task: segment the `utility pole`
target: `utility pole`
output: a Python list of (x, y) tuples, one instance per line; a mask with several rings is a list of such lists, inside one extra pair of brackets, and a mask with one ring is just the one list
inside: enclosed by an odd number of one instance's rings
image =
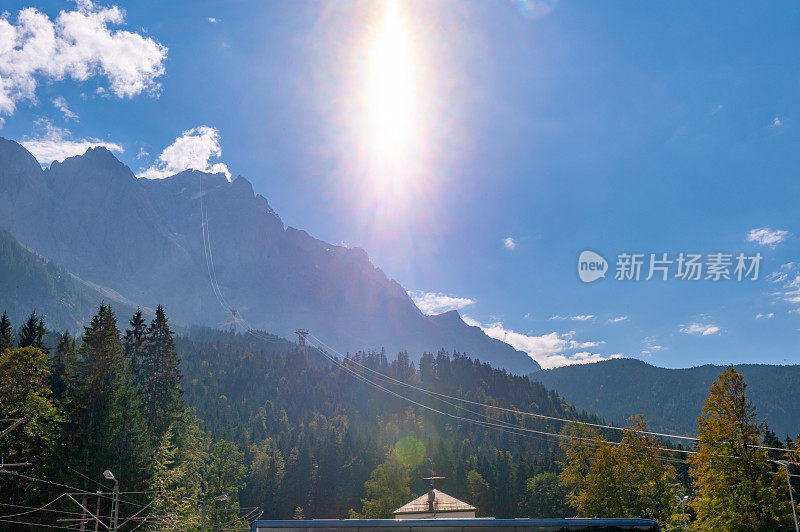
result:
[(789, 470), (788, 467), (790, 463), (785, 460), (778, 460), (777, 463), (784, 467), (786, 474), (790, 498), (790, 502), (792, 509), (794, 521), (795, 529), (796, 532), (800, 532), (800, 528), (798, 528), (798, 522), (796, 510), (794, 502)]
[(293, 332), (298, 335), (298, 342), (302, 352), (305, 356), (306, 336), (310, 333), (304, 329), (299, 329)]

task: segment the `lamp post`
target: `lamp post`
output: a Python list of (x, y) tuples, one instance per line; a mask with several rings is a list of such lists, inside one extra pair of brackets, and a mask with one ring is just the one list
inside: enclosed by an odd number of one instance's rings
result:
[(118, 528), (119, 499), (119, 485), (118, 481), (110, 470), (105, 470), (103, 473), (104, 478), (108, 480), (113, 480), (114, 484), (112, 500), (112, 526), (111, 530), (114, 532), (117, 532)]
[(689, 499), (688, 495), (683, 497), (677, 496), (676, 494), (675, 498), (679, 503), (681, 507), (683, 523), (684, 527), (684, 531), (688, 531), (688, 528), (685, 511), (685, 504)]
[(215, 502), (221, 502), (225, 501), (229, 498), (226, 494), (222, 494), (212, 499), (203, 500), (199, 499), (195, 499), (187, 497), (182, 497), (182, 502), (186, 503), (191, 502), (196, 502), (201, 511), (201, 531), (206, 532), (207, 529), (206, 524), (206, 507), (208, 503)]
[(798, 528), (798, 522), (795, 505), (794, 503), (789, 471), (788, 467), (789, 463), (784, 460), (778, 460), (777, 463), (783, 466), (786, 474), (788, 487), (789, 488), (790, 502), (792, 509), (793, 516), (794, 520), (795, 530), (796, 532), (800, 532), (800, 528)]

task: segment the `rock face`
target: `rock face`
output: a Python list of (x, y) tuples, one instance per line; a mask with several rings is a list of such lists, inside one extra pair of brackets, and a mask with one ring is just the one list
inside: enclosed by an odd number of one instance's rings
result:
[[(187, 324), (218, 326), (231, 320), (230, 307), (247, 320), (246, 326), (288, 336), (302, 326), (341, 352), (385, 348), (388, 354), (404, 350), (417, 359), (424, 351), (457, 350), (515, 373), (527, 374), (540, 368), (530, 357), (464, 323), (455, 312), (430, 317), (422, 314), (400, 285), (373, 265), (364, 250), (327, 244), (301, 230), (285, 226), (264, 197), (255, 194), (251, 184), (241, 176), (230, 182), (222, 175), (188, 170), (163, 180), (139, 179), (107, 149), (99, 147), (43, 170), (32, 156), (18, 143), (0, 138), (0, 222), (20, 243), (55, 261), (84, 280), (113, 289), (128, 300), (148, 306), (161, 302), (173, 318)], [(204, 246), (201, 208), (205, 209), (210, 249)], [(209, 277), (216, 278), (220, 290), (216, 294)]]

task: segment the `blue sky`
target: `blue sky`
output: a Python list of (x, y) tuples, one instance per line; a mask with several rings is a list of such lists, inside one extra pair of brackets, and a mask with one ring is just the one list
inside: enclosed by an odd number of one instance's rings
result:
[[(800, 7), (796, 3), (596, 2), (389, 2), (117, 2), (124, 22), (102, 10), (113, 4), (6, 2), (6, 26), (19, 28), (19, 10), (31, 7), (57, 22), (60, 10), (85, 14), (72, 22), (102, 37), (87, 44), (75, 69), (61, 72), (9, 60), (0, 23), (0, 77), (17, 83), (12, 107), (0, 105), (3, 136), (25, 141), (49, 156), (105, 141), (138, 174), (158, 177), (190, 165), (227, 170), (247, 177), (286, 222), (326, 241), (365, 248), (374, 262), (433, 310), (455, 309), (491, 334), (528, 351), (547, 366), (623, 355), (668, 367), (731, 362), (800, 363), (799, 267), (798, 166), (800, 71)], [(758, 281), (615, 281), (612, 276), (586, 285), (577, 278), (577, 256), (585, 249), (595, 250), (613, 265), (619, 253), (761, 253), (763, 257)], [(386, 36), (401, 52), (382, 57)]]

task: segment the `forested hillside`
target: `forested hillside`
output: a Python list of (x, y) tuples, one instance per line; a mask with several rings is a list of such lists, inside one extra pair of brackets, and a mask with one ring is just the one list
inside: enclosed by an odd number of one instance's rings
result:
[[(651, 426), (660, 431), (690, 435), (696, 434), (698, 414), (714, 379), (725, 369), (721, 366), (707, 365), (692, 368), (676, 369), (659, 368), (635, 359), (615, 359), (598, 363), (563, 367), (537, 373), (531, 377), (557, 392), (572, 404), (602, 416), (613, 423), (624, 423), (631, 415), (642, 414), (647, 418)], [(796, 435), (800, 427), (800, 365), (780, 366), (760, 364), (742, 364), (734, 366), (744, 377), (748, 385), (748, 396), (764, 420), (781, 437)]]
[[(524, 514), (528, 480), (540, 473), (556, 471), (557, 442), (541, 437), (523, 437), (465, 422), (420, 408), (354, 378), (309, 346), (305, 355), (296, 345), (274, 337), (235, 334), (194, 328), (189, 336), (176, 341), (185, 374), (187, 404), (195, 408), (202, 427), (215, 437), (233, 441), (243, 450), (248, 473), (242, 493), (242, 505), (264, 508), (266, 518), (290, 518), (299, 506), (306, 517), (346, 517), (350, 509), (360, 509), (364, 483), (376, 468), (389, 462), (396, 443), (413, 441), (419, 456), (409, 464), (409, 481), (413, 494), (425, 491), (421, 478), (432, 469), (448, 478), (442, 489), (455, 496), (476, 503), (484, 515), (513, 516)], [(458, 395), (476, 401), (562, 417), (581, 415), (555, 394), (525, 377), (515, 376), (460, 355), (441, 352), (436, 355), (425, 354), (417, 367), (404, 352), (392, 359), (381, 353), (355, 355), (354, 360), (393, 378), (445, 394)], [(404, 396), (455, 415), (465, 415), (465, 411), (411, 390), (382, 382)], [(543, 431), (559, 432), (560, 423), (538, 421), (529, 425)], [(493, 412), (493, 420), (516, 419)]]
[[(111, 511), (111, 485), (103, 471), (112, 472), (122, 492), (121, 529), (197, 530), (205, 518), (213, 529), (245, 530), (251, 518), (382, 518), (426, 490), (421, 478), (433, 472), (448, 478), (441, 489), (478, 507), (480, 515), (499, 517), (549, 517), (566, 516), (651, 517), (671, 526), (681, 523), (673, 497), (695, 490), (697, 518), (713, 524), (715, 497), (729, 498), (714, 481), (720, 474), (736, 477), (733, 487), (755, 480), (758, 487), (746, 504), (767, 505), (764, 512), (748, 515), (759, 523), (786, 524), (789, 514), (781, 477), (774, 475), (772, 460), (785, 456), (796, 462), (796, 454), (784, 454), (784, 442), (766, 430), (744, 396), (744, 379), (730, 367), (715, 381), (702, 412), (698, 453), (686, 454), (649, 435), (644, 418), (622, 431), (600, 426), (602, 419), (579, 412), (543, 385), (454, 353), (423, 354), (416, 365), (407, 354), (360, 353), (345, 359), (255, 330), (242, 334), (196, 327), (176, 339), (161, 305), (149, 325), (138, 310), (123, 328), (112, 309), (102, 304), (79, 340), (66, 333), (57, 335), (56, 346), (47, 345), (45, 320), (34, 312), (14, 329), (4, 313), (0, 319), (0, 419), (12, 424), (13, 437), (0, 439), (0, 454), (7, 465), (0, 471), (0, 529), (16, 530), (30, 522), (57, 527), (66, 520), (92, 520), (83, 508), (94, 507), (107, 517)], [(727, 507), (726, 522), (735, 522), (742, 512)], [(770, 449), (756, 447), (763, 440)]]
[[(80, 494), (83, 506), (96, 504), (107, 516), (111, 510), (108, 495), (95, 502), (94, 490), (109, 492), (111, 485), (102, 475), (106, 468), (114, 473), (125, 496), (126, 530), (143, 523), (170, 529), (195, 529), (201, 518), (201, 502), (225, 496), (213, 504), (215, 526), (242, 527), (257, 511), (270, 518), (371, 516), (382, 517), (425, 490), (420, 478), (433, 470), (449, 478), (442, 488), (477, 505), (483, 515), (503, 516), (571, 514), (557, 486), (551, 485), (557, 471), (558, 440), (502, 428), (506, 422), (558, 433), (561, 422), (522, 419), (515, 415), (483, 408), (469, 409), (396, 385), (400, 382), (485, 403), (561, 417), (599, 420), (579, 413), (539, 384), (457, 354), (423, 355), (417, 367), (404, 352), (391, 361), (382, 353), (358, 354), (347, 362), (372, 368), (387, 376), (382, 385), (399, 393), (392, 394), (365, 383), (320, 351), (255, 331), (246, 335), (201, 328), (175, 340), (162, 307), (148, 325), (140, 311), (128, 320), (119, 320), (110, 307), (102, 304), (80, 338), (59, 334), (55, 345), (48, 345), (45, 320), (34, 313), (14, 328), (4, 314), (0, 324), (0, 419), (25, 419), (12, 438), (0, 439), (0, 452), (6, 463), (23, 464), (0, 474), (0, 497), (9, 508), (48, 508), (35, 514), (36, 522), (6, 512), (14, 524), (33, 522), (56, 525), (59, 515), (83, 515), (67, 493)], [(541, 477), (545, 482), (531, 487), (528, 482)], [(550, 497), (541, 502), (541, 489)]]
[(103, 299), (121, 313), (130, 314), (137, 308), (109, 291), (89, 284), (76, 277), (59, 265), (43, 258), (23, 246), (1, 226), (0, 228), (0, 308), (4, 309), (15, 323), (21, 321), (34, 309), (46, 317), (50, 327), (73, 332), (80, 332), (96, 310), (97, 303)]

